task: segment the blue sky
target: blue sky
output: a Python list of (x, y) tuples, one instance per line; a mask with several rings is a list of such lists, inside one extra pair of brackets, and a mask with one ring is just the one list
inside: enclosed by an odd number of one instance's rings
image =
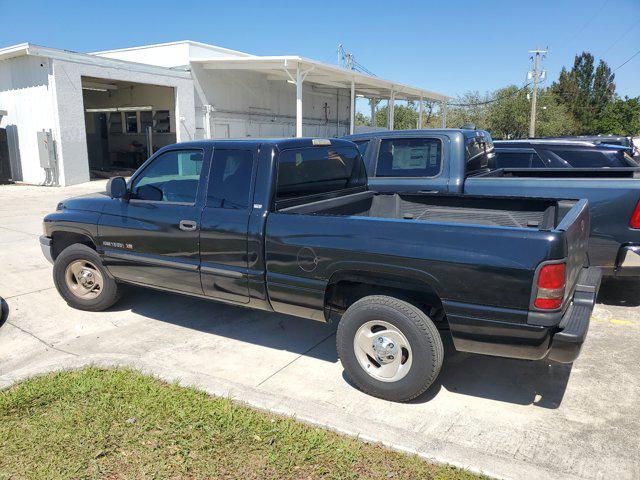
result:
[[(337, 63), (336, 45), (342, 43), (358, 62), (379, 76), (454, 96), (469, 90), (488, 91), (510, 84), (522, 84), (530, 64), (528, 51), (536, 46), (550, 48), (544, 64), (549, 82), (556, 79), (562, 65), (570, 65), (576, 53), (585, 50), (605, 59), (613, 69), (640, 50), (640, 0), (563, 0), (530, 2), (518, 1), (444, 2), (440, 1), (388, 2), (362, 1), (352, 2), (323, 0), (318, 2), (240, 1), (142, 1), (74, 2), (62, 0), (41, 2), (3, 0), (0, 4), (3, 19), (0, 34), (0, 47), (25, 42), (78, 51), (91, 51), (186, 39), (191, 39), (261, 55), (297, 54), (328, 63)], [(640, 96), (640, 54), (615, 73), (619, 95)]]

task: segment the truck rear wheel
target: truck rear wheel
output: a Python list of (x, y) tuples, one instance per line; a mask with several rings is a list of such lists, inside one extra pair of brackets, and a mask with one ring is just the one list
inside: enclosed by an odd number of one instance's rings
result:
[(109, 308), (120, 298), (118, 285), (108, 273), (103, 265), (100, 257), (96, 251), (85, 245), (79, 244), (72, 244), (59, 254), (54, 263), (53, 274), (55, 286), (60, 294), (69, 305), (77, 309), (91, 311), (100, 311)]
[(343, 367), (350, 378), (360, 390), (373, 396), (393, 401), (408, 401), (424, 393), (435, 380), (441, 369), (444, 353), (443, 345), (439, 332), (429, 317), (414, 305), (388, 296), (377, 295), (363, 298), (351, 305), (340, 320), (337, 331), (337, 351)]

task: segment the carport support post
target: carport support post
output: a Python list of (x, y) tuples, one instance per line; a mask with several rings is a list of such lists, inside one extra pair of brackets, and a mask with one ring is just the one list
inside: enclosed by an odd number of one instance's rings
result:
[(371, 127), (376, 127), (376, 107), (379, 99), (371, 98), (370, 101), (371, 115), (371, 119), (370, 123)]
[(389, 130), (393, 131), (394, 129), (394, 116), (395, 92), (392, 88), (389, 100), (388, 109), (388, 126)]
[(206, 139), (211, 139), (212, 137), (211, 126), (211, 116), (212, 106), (208, 104), (206, 105), (205, 106), (205, 133)]
[(300, 71), (300, 66), (298, 62), (296, 65), (296, 137), (300, 138), (303, 136), (302, 113), (303, 112), (302, 107), (302, 98), (303, 94), (302, 89), (303, 77)]
[(353, 78), (351, 81), (351, 92), (350, 115), (350, 124), (349, 133), (352, 134), (354, 133), (355, 117), (355, 100), (356, 102), (355, 93), (355, 82)]
[(441, 103), (442, 114), (441, 117), (441, 126), (442, 128), (446, 128), (447, 107), (447, 105), (446, 100), (442, 100)]
[(420, 97), (419, 102), (419, 106), (418, 125), (418, 129), (422, 129), (423, 127), (423, 99), (424, 98)]

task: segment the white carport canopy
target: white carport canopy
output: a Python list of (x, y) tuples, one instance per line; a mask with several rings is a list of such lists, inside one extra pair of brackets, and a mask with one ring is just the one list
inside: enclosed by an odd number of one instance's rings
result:
[(447, 96), (437, 93), (348, 70), (296, 56), (261, 56), (255, 57), (191, 60), (191, 62), (200, 65), (207, 70), (244, 70), (265, 73), (270, 80), (284, 80), (296, 85), (296, 137), (302, 137), (302, 105), (303, 99), (302, 86), (303, 82), (328, 87), (350, 89), (351, 93), (350, 122), (350, 132), (353, 133), (355, 122), (355, 103), (356, 95), (370, 98), (372, 118), (375, 123), (375, 106), (381, 99), (389, 99), (389, 129), (393, 130), (394, 100), (409, 100), (419, 102), (419, 111), (418, 128), (422, 128), (423, 100), (440, 101), (443, 109), (443, 127), (446, 120), (446, 108)]

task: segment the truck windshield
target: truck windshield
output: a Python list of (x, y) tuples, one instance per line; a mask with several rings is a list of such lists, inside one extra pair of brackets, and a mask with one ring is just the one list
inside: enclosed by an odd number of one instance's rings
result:
[(342, 190), (366, 187), (367, 183), (365, 168), (358, 149), (354, 147), (338, 147), (325, 146), (284, 150), (280, 153), (278, 161), (277, 178), (276, 200), (280, 200), (339, 191)]

